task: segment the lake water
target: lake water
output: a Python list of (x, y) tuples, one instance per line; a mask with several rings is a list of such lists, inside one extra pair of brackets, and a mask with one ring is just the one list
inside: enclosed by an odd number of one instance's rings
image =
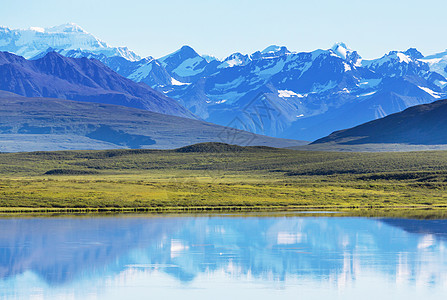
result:
[(326, 216), (289, 216), (267, 217), (247, 216), (159, 216), (52, 218), (0, 218), (0, 299), (219, 299), (447, 299), (447, 220), (380, 219)]

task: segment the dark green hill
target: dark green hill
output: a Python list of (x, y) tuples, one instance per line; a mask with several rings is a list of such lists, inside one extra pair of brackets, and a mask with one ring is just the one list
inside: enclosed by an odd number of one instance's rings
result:
[(246, 146), (232, 145), (224, 143), (214, 142), (208, 142), (206, 143), (202, 143), (186, 146), (175, 150), (176, 152), (185, 153), (215, 153), (238, 152), (255, 152), (259, 151), (278, 150), (270, 147), (262, 146)]
[(369, 122), (363, 124), (349, 129), (337, 131), (328, 136), (315, 141), (311, 145), (327, 144), (350, 145), (377, 144), (394, 144), (417, 145), (443, 145), (447, 144), (447, 100), (440, 100), (433, 103), (415, 106), (398, 113), (393, 114), (383, 118)]

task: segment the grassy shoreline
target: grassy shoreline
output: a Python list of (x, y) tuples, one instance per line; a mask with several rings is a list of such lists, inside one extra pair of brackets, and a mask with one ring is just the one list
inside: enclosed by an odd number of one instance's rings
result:
[(398, 153), (348, 153), (299, 151), (261, 147), (221, 146), (213, 144), (189, 147), (178, 150), (124, 150), (44, 152), (0, 154), (0, 213), (66, 212), (70, 213), (109, 212), (176, 212), (313, 210), (405, 209), (415, 210), (426, 209), (447, 210), (447, 151), (410, 152)]
[(241, 217), (245, 218), (252, 217), (357, 217), (380, 218), (389, 218), (431, 220), (447, 219), (447, 207), (437, 207), (427, 206), (425, 207), (354, 207), (333, 207), (329, 209), (328, 207), (286, 208), (276, 207), (278, 208), (264, 207), (252, 208), (240, 207), (218, 208), (213, 207), (179, 208), (164, 208), (152, 209), (144, 208), (138, 209), (130, 208), (112, 209), (114, 208), (100, 209), (96, 208), (86, 209), (43, 209), (11, 208), (8, 210), (0, 210), (0, 219), (19, 218), (73, 218), (122, 217), (126, 218), (131, 217), (143, 217), (145, 218), (158, 217)]
[(0, 207), (0, 214), (3, 213), (143, 213), (160, 213), (183, 212), (191, 212), (195, 213), (202, 212), (286, 212), (301, 212), (312, 211), (327, 212), (338, 211), (342, 212), (346, 211), (363, 210), (379, 211), (382, 210), (444, 210), (447, 212), (447, 205), (426, 205), (424, 206), (199, 206), (167, 207), (112, 207), (100, 208), (96, 207), (80, 208), (58, 208), (40, 207), (36, 208), (26, 207)]

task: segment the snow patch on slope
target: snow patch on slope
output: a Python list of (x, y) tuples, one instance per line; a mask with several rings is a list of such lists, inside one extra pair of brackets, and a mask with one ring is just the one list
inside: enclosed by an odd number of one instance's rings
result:
[(404, 62), (408, 64), (412, 61), (410, 57), (409, 56), (402, 53), (398, 53), (396, 54), (399, 59), (399, 62), (402, 62), (400, 63)]
[(237, 58), (235, 58), (225, 61), (216, 68), (220, 69), (230, 67), (238, 66), (243, 64), (243, 61), (241, 59)]
[(437, 93), (430, 89), (426, 87), (418, 86), (419, 88), (429, 94), (433, 97), (437, 99), (440, 99), (442, 96), (438, 93)]
[(377, 93), (377, 91), (372, 91), (374, 92), (365, 93), (365, 94), (358, 95), (355, 97), (365, 97), (373, 95)]
[(180, 86), (189, 85), (192, 83), (187, 83), (181, 82), (173, 78), (171, 78), (171, 84), (175, 86)]
[(352, 69), (350, 65), (345, 62), (343, 62), (344, 68), (346, 73), (347, 72), (352, 70)]
[(442, 89), (445, 89), (443, 88), (447, 87), (447, 81), (441, 81), (443, 80), (439, 81), (441, 80), (436, 80), (434, 83), (439, 87)]
[(301, 94), (298, 94), (292, 91), (288, 90), (278, 90), (278, 96), (282, 98), (289, 98), (293, 97), (304, 98), (305, 96)]

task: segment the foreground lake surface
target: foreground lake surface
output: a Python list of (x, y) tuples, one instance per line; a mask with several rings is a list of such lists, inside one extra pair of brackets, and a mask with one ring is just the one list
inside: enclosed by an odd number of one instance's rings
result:
[(447, 220), (417, 220), (377, 218), (282, 216), (248, 216), (158, 216), (54, 218), (16, 218), (0, 219), (0, 299), (157, 299), (161, 297), (167, 299), (321, 299), (445, 299), (447, 291)]

